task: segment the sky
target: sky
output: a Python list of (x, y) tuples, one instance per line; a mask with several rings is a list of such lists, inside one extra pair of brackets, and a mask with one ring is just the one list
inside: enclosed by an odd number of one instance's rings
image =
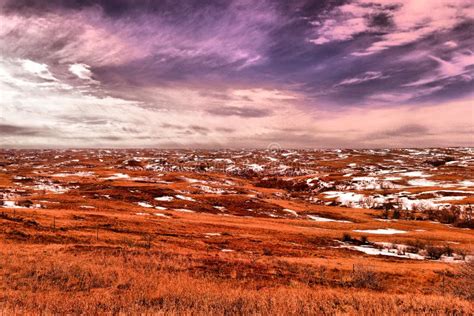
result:
[(277, 145), (286, 148), (357, 148), (474, 146), (474, 2), (470, 0), (225, 0), (95, 0), (0, 0), (0, 148), (125, 147), (186, 148), (265, 148)]

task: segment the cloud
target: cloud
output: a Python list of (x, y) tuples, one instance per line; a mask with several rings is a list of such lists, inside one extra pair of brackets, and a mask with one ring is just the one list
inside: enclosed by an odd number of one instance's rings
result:
[(195, 133), (202, 135), (207, 135), (209, 133), (210, 129), (202, 126), (196, 125), (191, 125), (190, 127), (189, 125), (189, 130)]
[(207, 110), (207, 112), (214, 115), (223, 116), (238, 116), (246, 118), (258, 118), (265, 117), (271, 115), (271, 111), (266, 109), (253, 108), (251, 107), (244, 108), (232, 106), (222, 106), (220, 107), (212, 108)]
[(362, 76), (345, 79), (335, 86), (347, 85), (351, 85), (358, 84), (378, 79), (383, 79), (387, 78), (387, 76), (383, 76), (381, 72), (373, 71), (366, 71)]
[[(206, 6), (199, 3), (191, 4), (165, 4), (157, 5), (157, 11), (149, 10), (156, 5), (151, 2), (144, 2), (142, 6), (128, 1), (123, 1), (119, 4), (102, 1), (97, 5), (69, 6), (62, 2), (56, 2), (53, 6), (42, 0), (40, 4), (27, 9), (26, 3), (19, 6), (10, 1), (8, 7), (17, 14), (2, 16), (3, 35), (10, 44), (6, 46), (8, 54), (15, 52), (17, 47), (30, 48), (25, 51), (32, 53), (36, 47), (44, 47), (46, 51), (53, 52), (52, 56), (41, 56), (44, 60), (53, 58), (72, 63), (80, 62), (92, 66), (116, 65), (152, 57), (156, 63), (161, 63), (165, 66), (178, 60), (198, 60), (210, 67), (235, 63), (235, 68), (240, 69), (256, 64), (264, 59), (265, 40), (277, 18), (277, 14), (271, 5), (263, 1), (257, 2), (251, 7), (240, 1), (233, 1), (212, 11)], [(121, 15), (109, 17), (104, 16), (104, 12), (111, 12), (114, 7), (121, 7), (134, 18), (121, 18)], [(36, 15), (18, 14), (32, 11), (39, 12), (45, 18), (39, 19)], [(11, 30), (25, 29), (21, 35)], [(173, 19), (170, 15), (183, 16), (183, 19)], [(134, 7), (134, 10), (126, 11), (126, 7)], [(42, 52), (36, 51), (36, 55)]]
[(45, 64), (35, 62), (31, 60), (26, 59), (21, 61), (23, 68), (30, 73), (35, 75), (40, 78), (45, 79), (43, 80), (57, 81), (57, 79), (53, 76), (49, 70), (47, 65)]
[(4, 137), (5, 136), (26, 136), (31, 137), (47, 135), (48, 133), (47, 129), (41, 128), (37, 128), (20, 126), (8, 124), (1, 124), (0, 122), (0, 136)]
[(376, 139), (398, 138), (409, 137), (418, 137), (416, 138), (424, 137), (430, 134), (429, 128), (423, 125), (415, 123), (407, 124), (391, 129), (383, 130), (372, 134), (369, 138)]
[(107, 117), (108, 116), (101, 116), (86, 114), (82, 114), (78, 115), (63, 115), (57, 116), (58, 121), (65, 122), (71, 124), (75, 124), (96, 125), (104, 125), (108, 123), (109, 121)]
[(364, 50), (353, 52), (354, 56), (367, 56), (392, 47), (407, 45), (436, 32), (444, 32), (453, 28), (462, 22), (470, 19), (474, 12), (474, 5), (468, 0), (449, 1), (451, 0), (429, 1), (410, 0), (405, 2), (385, 0), (354, 0), (348, 4), (337, 6), (327, 14), (325, 19), (321, 22), (314, 23), (317, 37), (309, 40), (313, 43), (320, 45), (335, 41), (343, 41), (352, 39), (361, 34), (367, 33), (377, 35), (372, 43)]
[[(472, 25), (466, 18), (471, 7), (464, 1), (430, 1), (421, 6), (418, 1), (377, 0), (333, 1), (276, 1), (264, 0), (198, 1), (98, 0), (92, 1), (0, 0), (4, 5), (0, 11), (0, 99), (1, 123), (8, 126), (0, 137), (2, 146), (116, 146), (225, 147), (232, 143), (242, 147), (265, 147), (274, 140), (288, 147), (410, 145), (470, 143), (465, 132), (470, 117), (465, 103), (472, 95)], [(408, 136), (416, 134), (416, 124), (430, 128), (424, 139)]]
[(86, 80), (89, 81), (94, 81), (92, 78), (92, 72), (89, 65), (78, 63), (74, 63), (76, 64), (71, 64), (69, 67), (69, 71), (80, 79)]
[(405, 86), (419, 86), (428, 84), (447, 79), (451, 79), (458, 77), (464, 81), (471, 81), (474, 77), (474, 68), (471, 66), (474, 66), (474, 53), (470, 50), (464, 53), (455, 53), (450, 61), (431, 55), (427, 56), (431, 59), (436, 62), (436, 66), (435, 70), (427, 76), (425, 76), (418, 80), (405, 84)]
[(443, 44), (446, 46), (450, 48), (454, 48), (458, 47), (458, 44), (454, 41), (447, 41)]

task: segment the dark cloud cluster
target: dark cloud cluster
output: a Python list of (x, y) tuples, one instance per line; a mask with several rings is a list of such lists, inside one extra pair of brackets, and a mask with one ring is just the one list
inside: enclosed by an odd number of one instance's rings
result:
[(174, 18), (182, 17), (191, 10), (194, 10), (203, 8), (217, 10), (226, 6), (230, 2), (226, 1), (212, 1), (190, 0), (178, 1), (164, 0), (160, 1), (148, 0), (7, 0), (4, 5), (4, 9), (10, 13), (14, 12), (24, 14), (42, 14), (62, 10), (82, 10), (92, 8), (100, 8), (106, 15), (116, 18), (132, 14), (147, 13), (156, 13), (168, 15)]
[(12, 136), (29, 137), (46, 136), (51, 134), (50, 130), (46, 128), (37, 128), (22, 126), (6, 124), (0, 124), (0, 136), (5, 136), (10, 137)]
[(264, 108), (246, 107), (222, 106), (220, 107), (212, 108), (207, 110), (208, 113), (220, 116), (237, 116), (247, 118), (259, 118), (271, 115), (272, 112), (269, 110)]
[[(102, 58), (89, 51), (78, 53), (75, 57), (91, 64), (96, 75), (112, 93), (122, 93), (128, 89), (127, 98), (140, 98), (139, 92), (128, 88), (155, 85), (179, 84), (188, 86), (237, 85), (252, 87), (260, 85), (297, 89), (307, 95), (309, 104), (320, 98), (328, 104), (343, 106), (358, 104), (387, 103), (424, 102), (446, 95), (469, 94), (469, 86), (465, 84), (467, 76), (473, 77), (469, 62), (457, 66), (467, 70), (435, 79), (437, 69), (443, 67), (442, 62), (451, 63), (457, 52), (466, 56), (472, 55), (474, 41), (471, 36), (474, 26), (472, 19), (460, 16), (457, 21), (427, 22), (426, 32), (411, 38), (409, 26), (423, 24), (429, 15), (418, 15), (418, 11), (404, 8), (400, 3), (387, 4), (381, 1), (264, 1), (218, 1), (84, 0), (41, 0), (7, 0), (3, 6), (6, 12), (19, 15), (76, 14), (83, 18), (79, 21), (118, 38), (115, 42), (98, 45), (97, 50), (108, 50)], [(95, 39), (86, 37), (91, 31), (64, 24), (62, 33), (55, 24), (45, 40), (26, 48), (26, 56), (59, 64), (64, 58), (63, 54), (73, 54), (72, 49)], [(373, 80), (351, 85), (339, 85), (345, 80), (359, 76), (367, 72), (381, 72), (385, 80)], [(431, 77), (435, 78), (429, 85), (409, 86), (414, 77)], [(376, 98), (381, 94), (392, 94), (404, 92), (404, 96), (390, 100)], [(12, 41), (25, 35), (11, 31), (8, 35)], [(457, 48), (449, 47), (445, 42), (456, 42)], [(443, 62), (431, 60), (430, 55), (439, 57)], [(408, 14), (411, 20), (400, 18)], [(99, 17), (89, 12), (100, 12)], [(462, 85), (452, 86), (453, 81)], [(17, 47), (14, 54), (23, 47)]]

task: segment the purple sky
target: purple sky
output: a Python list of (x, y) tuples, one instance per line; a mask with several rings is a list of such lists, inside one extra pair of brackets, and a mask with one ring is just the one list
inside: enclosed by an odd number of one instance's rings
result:
[(229, 1), (75, 0), (0, 0), (0, 147), (266, 147), (272, 143), (293, 148), (459, 146), (474, 146), (474, 104), (474, 2), (470, 0), (361, 0)]

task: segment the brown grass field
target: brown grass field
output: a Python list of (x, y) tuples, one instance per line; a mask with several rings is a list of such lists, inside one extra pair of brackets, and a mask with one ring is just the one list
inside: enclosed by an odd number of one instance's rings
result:
[[(68, 160), (77, 156), (86, 167), (78, 170), (92, 172), (93, 176), (73, 176), (78, 169), (71, 166), (53, 166), (51, 160), (34, 158), (41, 167), (25, 162), (25, 153), (4, 153), (2, 160), (3, 171), (0, 175), (0, 190), (3, 194), (4, 207), (0, 209), (0, 315), (46, 314), (84, 314), (303, 315), (474, 315), (474, 270), (472, 256), (474, 241), (474, 230), (429, 220), (400, 220), (380, 221), (380, 209), (355, 208), (311, 203), (299, 196), (289, 197), (290, 190), (257, 186), (258, 179), (215, 172), (199, 173), (188, 171), (161, 172), (114, 166), (119, 159), (102, 157), (103, 163), (72, 153), (66, 156)], [(421, 244), (431, 247), (449, 247), (459, 258), (425, 258), (421, 260), (392, 256), (368, 254), (352, 249), (366, 237), (366, 243)], [(196, 182), (178, 179), (199, 179), (214, 184), (232, 181), (226, 188), (233, 192), (221, 194), (197, 191)], [(353, 231), (388, 228), (406, 232), (402, 234), (368, 234)], [(40, 179), (53, 179), (47, 185), (69, 186), (69, 190), (62, 193), (34, 186), (47, 183)], [(313, 221), (302, 218), (306, 213), (336, 220), (334, 221)], [(189, 199), (157, 200), (153, 197), (186, 195)], [(466, 173), (458, 173), (463, 180), (472, 178), (472, 168)], [(126, 174), (132, 178), (108, 178), (117, 173)], [(287, 213), (284, 209), (294, 210), (295, 216), (278, 215)], [(66, 171), (68, 175), (54, 178), (52, 174)], [(343, 242), (344, 233), (353, 241)], [(38, 157), (51, 157), (51, 152)]]

